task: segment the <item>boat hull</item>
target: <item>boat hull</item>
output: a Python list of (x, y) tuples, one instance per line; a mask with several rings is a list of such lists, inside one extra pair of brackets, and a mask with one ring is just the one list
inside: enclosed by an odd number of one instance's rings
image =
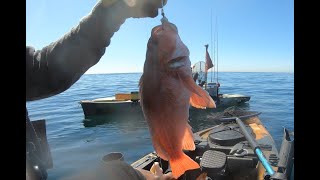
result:
[(249, 96), (247, 96), (239, 94), (220, 94), (219, 96), (219, 100), (216, 100), (217, 106), (230, 106), (242, 104), (249, 101), (251, 97)]
[(83, 101), (80, 101), (85, 117), (95, 116), (99, 116), (111, 114), (137, 114), (142, 113), (142, 110), (139, 101), (133, 101), (129, 100), (125, 101), (94, 101), (87, 100)]
[[(142, 111), (139, 100), (134, 101), (128, 100), (117, 100), (116, 101), (114, 97), (110, 97), (106, 98), (102, 98), (93, 100), (86, 100), (80, 101), (85, 117), (100, 116), (112, 114), (142, 114)], [(231, 106), (235, 106), (240, 105), (250, 100), (250, 96), (246, 96), (238, 94), (220, 94), (219, 96), (219, 100), (215, 100), (216, 103), (218, 108), (223, 108)], [(191, 113), (194, 111), (201, 111), (201, 109), (193, 108), (195, 107), (190, 106)], [(206, 109), (214, 112), (217, 110), (215, 109)]]

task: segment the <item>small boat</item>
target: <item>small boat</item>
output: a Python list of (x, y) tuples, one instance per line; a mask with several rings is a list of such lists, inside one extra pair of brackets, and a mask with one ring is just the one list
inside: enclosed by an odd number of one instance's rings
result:
[[(275, 143), (273, 139), (261, 122), (259, 118), (259, 112), (239, 111), (233, 111), (232, 113), (228, 112), (223, 114), (223, 117), (219, 117), (221, 123), (213, 127), (194, 133), (194, 141), (197, 148), (193, 151), (184, 151), (187, 155), (200, 165), (200, 169), (186, 171), (179, 179), (184, 180), (207, 179), (218, 180), (245, 180), (284, 179), (293, 180), (294, 152), (294, 144), (293, 133), (284, 128), (284, 135), (280, 151), (277, 150)], [(151, 168), (155, 161), (159, 163), (164, 172), (170, 172), (170, 164), (166, 161), (160, 158), (155, 152), (151, 152), (130, 165), (135, 168), (141, 168), (152, 172)]]
[[(217, 106), (232, 106), (242, 104), (249, 101), (251, 97), (246, 95), (238, 94), (223, 94), (219, 93), (220, 84), (219, 82), (218, 75), (218, 71), (214, 70), (214, 73), (212, 70), (215, 69), (215, 65), (213, 64), (209, 54), (208, 51), (208, 45), (205, 45), (206, 49), (206, 58), (204, 63), (204, 61), (200, 61), (196, 63), (192, 66), (192, 75), (195, 82), (204, 89), (206, 90), (216, 103)], [(208, 82), (208, 71), (211, 69), (211, 82)], [(212, 82), (214, 78), (216, 82)]]
[(118, 93), (113, 97), (100, 98), (91, 100), (83, 100), (79, 102), (81, 104), (85, 117), (89, 117), (96, 116), (111, 114), (125, 114), (130, 113), (128, 114), (136, 113), (134, 114), (141, 113), (142, 115), (142, 110), (140, 104), (139, 97), (139, 93), (137, 92), (133, 92), (129, 93)]
[[(114, 97), (99, 98), (91, 100), (82, 100), (79, 102), (83, 110), (85, 117), (99, 116), (103, 115), (114, 114), (123, 114), (142, 113), (142, 110), (140, 104), (139, 92), (131, 92), (129, 93), (116, 93)], [(238, 94), (219, 94), (218, 97), (212, 96), (212, 97), (216, 103), (217, 108), (223, 108), (240, 105), (250, 100), (249, 96)], [(208, 88), (206, 89), (208, 93), (212, 92), (215, 87), (211, 87), (212, 83), (208, 83)], [(191, 113), (196, 110), (202, 110), (190, 106)], [(212, 111), (216, 111), (216, 109), (209, 109)]]
[[(90, 100), (81, 100), (79, 103), (83, 110), (85, 117), (88, 118), (107, 115), (128, 114), (142, 114), (142, 110), (140, 104), (139, 92), (132, 92), (128, 93), (118, 93), (114, 95), (116, 96), (111, 97), (101, 98)], [(207, 109), (213, 112), (218, 111), (227, 107), (232, 106), (239, 105), (247, 101), (248, 97), (240, 95), (230, 94), (219, 94), (219, 100), (215, 99), (216, 105), (217, 103), (217, 108), (211, 109)], [(190, 113), (193, 113), (195, 111), (202, 111), (202, 109), (198, 109), (190, 106)]]

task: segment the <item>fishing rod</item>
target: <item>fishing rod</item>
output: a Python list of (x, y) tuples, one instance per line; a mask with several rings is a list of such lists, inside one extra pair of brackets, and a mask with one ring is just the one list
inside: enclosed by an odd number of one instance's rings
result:
[[(212, 7), (211, 10), (211, 22), (210, 20), (211, 24), (211, 57), (213, 57), (214, 58), (213, 52), (213, 48), (212, 33)], [(212, 81), (212, 73), (214, 68), (215, 67), (211, 68), (211, 83)], [(214, 60), (214, 67), (215, 65), (215, 59)]]

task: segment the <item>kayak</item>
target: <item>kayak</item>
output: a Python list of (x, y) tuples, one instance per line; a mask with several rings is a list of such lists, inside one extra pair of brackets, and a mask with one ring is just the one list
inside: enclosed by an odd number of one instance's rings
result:
[[(242, 180), (287, 179), (293, 179), (293, 161), (294, 157), (293, 153), (294, 149), (293, 147), (294, 141), (293, 133), (284, 128), (284, 134), (280, 151), (278, 151), (275, 142), (270, 134), (264, 126), (259, 118), (260, 112), (236, 110), (223, 113), (215, 119), (219, 121), (218, 125), (194, 133), (194, 141), (197, 148), (193, 151), (184, 151), (187, 155), (199, 164), (201, 168), (187, 171), (178, 179), (214, 179), (229, 180), (233, 179)], [(154, 152), (149, 153), (131, 164), (132, 167), (150, 170), (154, 162), (159, 162), (164, 172), (170, 172), (170, 164), (166, 161), (162, 159)]]
[[(115, 96), (109, 97), (99, 98), (91, 100), (82, 100), (78, 103), (81, 105), (85, 118), (90, 118), (99, 116), (110, 115), (136, 114), (142, 114), (142, 110), (140, 104), (140, 96), (138, 92), (131, 92), (129, 93), (116, 93)], [(212, 96), (218, 108), (225, 108), (244, 104), (250, 100), (250, 96), (247, 96), (239, 94), (219, 94), (218, 98)], [(190, 106), (191, 113), (198, 111), (204, 111), (201, 109), (195, 108)], [(215, 107), (214, 109), (208, 109), (211, 111), (215, 111)]]

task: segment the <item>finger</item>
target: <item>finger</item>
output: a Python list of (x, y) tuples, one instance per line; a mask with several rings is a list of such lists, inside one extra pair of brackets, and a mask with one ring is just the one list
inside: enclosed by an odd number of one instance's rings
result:
[(171, 172), (164, 174), (161, 178), (161, 179), (166, 180), (174, 180), (175, 179), (172, 174), (172, 172)]
[(163, 175), (163, 171), (162, 168), (157, 168), (155, 174), (156, 176), (160, 176)]
[(155, 3), (156, 7), (161, 8), (161, 7), (166, 5), (167, 4), (167, 0), (156, 0), (155, 2), (154, 0), (154, 5)]
[(155, 174), (155, 162), (150, 169), (150, 172), (154, 174)]
[(152, 172), (142, 169), (138, 169), (136, 170), (140, 171), (147, 180), (152, 180), (156, 177), (155, 176)]
[(155, 162), (154, 165), (155, 171), (155, 175), (159, 176), (163, 175), (163, 171), (158, 162)]
[(163, 5), (164, 7), (167, 3), (167, 0), (163, 0)]
[(157, 162), (155, 162), (150, 169), (150, 173), (151, 172), (154, 174), (159, 174), (159, 168), (161, 170), (161, 174), (163, 172), (161, 168), (160, 167), (159, 163)]

